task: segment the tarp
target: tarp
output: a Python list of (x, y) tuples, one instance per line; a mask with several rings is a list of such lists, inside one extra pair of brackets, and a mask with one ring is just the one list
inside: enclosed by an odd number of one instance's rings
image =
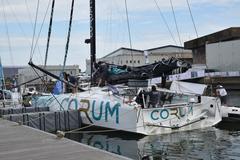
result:
[(178, 92), (186, 93), (195, 94), (201, 95), (205, 92), (204, 91), (207, 87), (207, 85), (201, 84), (191, 83), (187, 82), (173, 81), (171, 85), (170, 90)]
[(62, 82), (58, 80), (56, 83), (52, 92), (53, 94), (57, 95), (61, 94), (63, 90), (62, 91), (62, 87), (63, 83)]
[[(59, 80), (55, 83), (55, 85), (52, 92), (53, 94), (58, 95), (62, 93), (63, 93), (63, 82)], [(63, 73), (60, 73), (60, 78), (63, 79)]]

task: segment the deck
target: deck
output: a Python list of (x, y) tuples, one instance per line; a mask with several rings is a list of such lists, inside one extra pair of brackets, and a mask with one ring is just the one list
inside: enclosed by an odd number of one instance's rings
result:
[(98, 159), (111, 160), (118, 160), (129, 159), (122, 156), (117, 155), (95, 148), (70, 140), (66, 138), (58, 139), (55, 135), (48, 133), (26, 126), (21, 126), (16, 123), (5, 120), (0, 118), (0, 160), (28, 160), (32, 159), (37, 160), (73, 160), (77, 159), (86, 160), (94, 160)]

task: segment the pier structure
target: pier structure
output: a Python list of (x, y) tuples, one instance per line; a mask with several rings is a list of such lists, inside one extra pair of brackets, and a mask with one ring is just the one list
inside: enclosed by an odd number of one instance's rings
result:
[(31, 159), (38, 160), (42, 159), (47, 160), (57, 160), (62, 159), (66, 160), (81, 159), (96, 160), (94, 159), (115, 160), (119, 160), (128, 159), (128, 158), (118, 155), (102, 150), (64, 138), (65, 131), (70, 131), (78, 129), (81, 129), (81, 117), (80, 112), (75, 110), (71, 111), (66, 111), (50, 112), (48, 107), (9, 107), (7, 108), (0, 108), (0, 159), (8, 160), (24, 160)]
[(0, 159), (5, 160), (25, 160), (29, 159), (40, 160), (61, 160), (59, 159), (70, 160), (78, 159), (91, 160), (101, 159), (108, 160), (127, 160), (128, 158), (118, 155), (114, 154), (83, 144), (76, 142), (66, 138), (59, 138), (55, 136), (57, 135), (52, 134), (30, 127), (23, 125), (18, 125), (17, 123), (6, 120), (0, 118), (0, 131), (1, 129), (0, 136)]

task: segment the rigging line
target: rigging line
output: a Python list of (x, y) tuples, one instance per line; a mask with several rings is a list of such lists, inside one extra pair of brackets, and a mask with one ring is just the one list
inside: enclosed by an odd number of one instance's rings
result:
[(174, 9), (173, 5), (172, 0), (170, 0), (170, 2), (172, 10), (173, 15), (176, 28), (178, 35), (180, 46), (182, 46), (182, 42), (180, 36), (179, 29), (176, 18)]
[(45, 77), (45, 75), (43, 75), (43, 76), (35, 78), (23, 83), (19, 84), (15, 86), (11, 87), (11, 89), (16, 88), (17, 88), (24, 85), (28, 83), (30, 83), (39, 79), (43, 77)]
[[(55, 0), (52, 0), (52, 5), (51, 9), (50, 20), (49, 24), (48, 33), (47, 44), (45, 54), (44, 66), (43, 68), (45, 69), (47, 64), (48, 54), (49, 47), (51, 35), (52, 27), (53, 16), (55, 3)], [(45, 80), (48, 81), (48, 77), (46, 75)], [(45, 87), (43, 91), (46, 90), (46, 87)]]
[[(63, 79), (58, 76), (57, 76), (54, 74), (50, 72), (49, 72), (46, 70), (32, 63), (34, 62), (30, 61), (29, 62), (28, 64), (30, 65), (30, 66), (35, 68), (36, 69), (37, 69), (42, 72), (45, 73), (50, 76), (53, 77), (53, 78), (58, 80), (64, 83), (69, 85), (70, 86), (74, 88), (76, 86), (70, 82)], [(82, 91), (86, 91), (82, 89), (83, 88), (78, 87), (79, 90)]]
[(2, 4), (3, 8), (2, 6), (3, 10), (4, 23), (5, 25), (7, 38), (9, 51), (10, 57), (10, 59), (13, 66), (14, 64), (12, 51), (11, 42), (9, 34), (8, 23), (7, 25), (8, 22), (7, 21), (5, 9), (5, 5), (4, 0), (2, 0)]
[(48, 35), (47, 44), (45, 56), (44, 67), (45, 68), (47, 63), (48, 53), (50, 40), (51, 36), (52, 26), (53, 14), (54, 12), (55, 0), (52, 0), (52, 4), (51, 13), (49, 25)]
[(188, 0), (186, 0), (188, 7), (191, 17), (192, 22), (194, 26), (195, 32), (198, 39), (198, 34), (197, 30), (193, 16), (191, 9), (190, 4)]
[(111, 22), (110, 23), (111, 10), (111, 6), (107, 6), (105, 10), (106, 12), (106, 25), (104, 25), (104, 27), (99, 28), (101, 29), (100, 33), (101, 32), (106, 36), (103, 36), (103, 41), (109, 42), (106, 46), (106, 43), (102, 43), (101, 45), (102, 51), (100, 52), (107, 53), (109, 49), (110, 47), (111, 49), (111, 47), (110, 43), (113, 42), (109, 39), (111, 38), (110, 32), (111, 34), (110, 30), (110, 26)]
[[(25, 0), (25, 4), (28, 15), (28, 17), (30, 21), (32, 26), (31, 26), (33, 30), (34, 26), (31, 14), (30, 15), (30, 10), (28, 5), (27, 0)], [(38, 48), (38, 53), (41, 54), (40, 52), (39, 45)], [(31, 43), (30, 41), (30, 45), (31, 47)]]
[[(96, 130), (92, 130), (82, 131), (78, 131), (70, 132), (74, 134), (75, 132), (75, 134), (78, 133), (98, 133), (111, 132), (115, 132), (119, 131), (117, 132), (121, 131), (117, 129), (113, 129), (109, 128), (111, 129)], [(120, 129), (123, 130), (129, 130), (133, 129), (140, 128), (144, 127), (146, 125), (140, 125), (142, 126), (131, 127)]]
[[(103, 47), (104, 51), (103, 52), (105, 53), (109, 51), (109, 48), (111, 51), (113, 47), (112, 46), (113, 42), (112, 44), (113, 41), (112, 36), (112, 13), (113, 15), (112, 10), (112, 0), (110, 6), (108, 6), (107, 11), (108, 11), (107, 13), (108, 17), (107, 18), (107, 23), (106, 28), (104, 32), (105, 32), (106, 37), (104, 37), (106, 41), (110, 42), (107, 46), (106, 43), (103, 43)], [(109, 62), (111, 63), (110, 60)]]
[(129, 40), (131, 52), (132, 63), (134, 67), (133, 58), (132, 46), (131, 33), (129, 19), (128, 11), (127, 0), (125, 0), (125, 7), (127, 22), (128, 30)]
[(66, 133), (71, 133), (77, 131), (78, 131), (89, 128), (93, 126), (95, 126), (95, 124), (88, 124), (90, 125), (86, 126), (75, 129), (65, 132)]
[(18, 25), (20, 29), (23, 34), (23, 35), (26, 39), (27, 41), (27, 37), (25, 31), (23, 29), (22, 25), (21, 25), (19, 20), (16, 15), (12, 6), (10, 5), (9, 0), (6, 0), (6, 1), (10, 7), (12, 13), (14, 17), (17, 22)]
[[(38, 42), (43, 28), (43, 26), (45, 22), (46, 18), (50, 5), (50, 0), (49, 1), (45, 14), (44, 13), (44, 17), (43, 20), (41, 24), (40, 30), (36, 39), (36, 40), (33, 51), (32, 56), (34, 55)], [(40, 53), (40, 55), (42, 59), (42, 55)]]
[(122, 36), (119, 36), (124, 34), (121, 34), (121, 32), (120, 28), (122, 24), (121, 22), (122, 22), (124, 18), (123, 17), (119, 8), (120, 8), (118, 2), (117, 4), (116, 0), (114, 0), (112, 1), (114, 6), (113, 5), (113, 9), (116, 13), (114, 14), (122, 16), (120, 17), (119, 18), (119, 22), (118, 20), (116, 24), (117, 28), (114, 33), (116, 33), (114, 39), (115, 37), (115, 41), (113, 42), (115, 42), (113, 46), (113, 48), (117, 48), (118, 47), (117, 42), (121, 41), (120, 38)]
[(17, 22), (18, 25), (20, 29), (23, 34), (23, 35), (28, 42), (29, 42), (29, 43), (31, 47), (31, 40), (30, 42), (26, 35), (26, 33), (23, 28), (20, 22), (20, 21), (16, 15), (14, 11), (14, 8), (10, 5), (9, 0), (7, 0), (7, 2), (10, 7), (12, 13), (14, 17)]
[(33, 29), (34, 26), (32, 17), (30, 13), (30, 10), (28, 5), (27, 0), (25, 0), (26, 9), (28, 14), (28, 16), (30, 20), (32, 27)]
[(171, 30), (163, 14), (163, 12), (162, 12), (160, 7), (156, 0), (154, 0), (155, 3), (157, 7), (161, 17), (162, 17), (162, 19), (167, 28), (169, 33), (170, 33), (172, 39), (177, 46), (177, 43)]
[(36, 29), (36, 25), (38, 17), (39, 4), (40, 0), (38, 0), (37, 3), (37, 8), (35, 17), (35, 21), (33, 31), (32, 41), (31, 45), (30, 56), (30, 61), (32, 61), (33, 52), (33, 48), (35, 35)]
[[(30, 22), (32, 26), (31, 26), (33, 30), (34, 26), (31, 14), (30, 15), (30, 10), (28, 5), (27, 0), (25, 0), (25, 4), (28, 15)], [(39, 45), (38, 47), (38, 53), (41, 54), (40, 51)], [(31, 47), (31, 40), (30, 42), (30, 49)]]
[(110, 14), (110, 39), (109, 39), (111, 43), (111, 48), (113, 48), (113, 42), (112, 44), (113, 40), (113, 31), (112, 33), (113, 29), (113, 6), (112, 8), (113, 4), (111, 3), (113, 3), (111, 0)]
[(69, 26), (68, 31), (67, 42), (65, 48), (65, 53), (63, 66), (63, 70), (64, 72), (65, 68), (68, 52), (69, 44), (71, 32), (72, 21), (74, 6), (74, 0), (72, 0), (71, 10), (70, 17)]

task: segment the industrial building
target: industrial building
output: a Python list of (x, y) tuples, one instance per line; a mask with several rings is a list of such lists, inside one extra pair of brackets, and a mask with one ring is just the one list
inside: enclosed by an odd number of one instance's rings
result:
[(196, 66), (203, 66), (208, 69), (212, 69), (218, 71), (239, 71), (240, 67), (240, 62), (239, 64), (240, 56), (240, 27), (232, 27), (218, 32), (207, 35), (193, 40), (188, 41), (184, 43), (184, 48), (189, 49), (191, 49), (193, 54), (193, 64)]
[[(34, 68), (28, 67), (24, 67), (26, 68), (19, 69), (18, 72), (18, 84), (21, 84), (36, 78), (40, 76), (43, 76), (43, 73), (39, 71), (35, 70), (32, 69)], [(77, 65), (67, 65), (69, 66), (65, 66), (65, 70), (64, 71), (69, 74), (75, 76), (79, 75), (80, 71), (79, 66)], [(46, 67), (46, 70), (58, 76), (62, 72), (63, 68), (63, 66), (61, 65), (50, 65)], [(40, 90), (43, 85), (42, 79), (39, 79), (32, 82), (28, 83), (24, 86), (23, 86), (22, 90), (26, 89), (24, 88), (27, 87), (32, 87), (32, 86), (36, 87), (37, 90)], [(56, 80), (49, 76), (46, 76), (48, 77), (43, 79), (48, 83)], [(40, 66), (41, 68), (44, 66)]]
[[(165, 59), (167, 59), (171, 57), (175, 57), (189, 62), (192, 63), (192, 54), (191, 50), (187, 50), (182, 47), (178, 46), (170, 45), (166, 45), (168, 46), (164, 46), (150, 49), (146, 50), (141, 50), (126, 48), (123, 47), (116, 50), (112, 52), (101, 58), (97, 59), (97, 61), (103, 61), (109, 63), (118, 65), (137, 66), (141, 66), (149, 63), (153, 63), (159, 61), (160, 61), (164, 58)], [(90, 60), (86, 60), (86, 73), (90, 74)]]
[[(5, 81), (5, 84), (4, 84), (7, 89), (11, 88), (18, 82), (16, 81), (18, 78), (18, 70), (24, 68), (23, 66), (5, 66), (4, 65), (3, 70), (4, 77), (3, 77)], [(1, 88), (3, 87), (1, 83)]]
[(3, 69), (3, 71), (5, 79), (10, 78), (8, 79), (17, 78), (18, 70), (26, 67), (22, 66), (4, 66)]

